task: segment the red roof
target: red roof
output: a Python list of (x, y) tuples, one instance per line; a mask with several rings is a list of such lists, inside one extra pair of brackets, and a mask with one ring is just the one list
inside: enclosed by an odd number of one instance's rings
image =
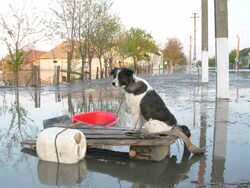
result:
[[(42, 55), (46, 53), (47, 52), (36, 50), (30, 50), (26, 51), (25, 49), (24, 53), (25, 55), (24, 60), (24, 64), (28, 64), (33, 63), (38, 60), (39, 60)], [(8, 61), (9, 59), (10, 61), (10, 55), (5, 56), (2, 60), (1, 58), (0, 62), (2, 62), (2, 64)]]
[[(61, 43), (54, 48), (50, 51), (43, 54), (40, 58), (41, 59), (67, 59), (67, 54), (69, 42), (64, 41), (64, 42)], [(75, 42), (75, 49), (78, 47), (76, 46), (80, 44), (76, 42)]]

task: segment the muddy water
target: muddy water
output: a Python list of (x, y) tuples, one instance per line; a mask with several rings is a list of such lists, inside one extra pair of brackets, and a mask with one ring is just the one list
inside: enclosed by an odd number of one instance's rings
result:
[[(170, 109), (177, 117), (179, 124), (186, 124), (192, 131), (192, 138), (197, 145), (207, 149), (205, 157), (191, 157), (187, 160), (182, 159), (182, 146), (179, 142), (171, 147), (171, 158), (158, 162), (130, 161), (119, 156), (115, 158), (111, 157), (101, 161), (96, 158), (89, 158), (76, 165), (58, 165), (41, 161), (31, 155), (21, 152), (20, 142), (25, 139), (34, 138), (43, 128), (43, 120), (65, 114), (71, 115), (84, 111), (104, 110), (117, 112), (122, 99), (121, 92), (111, 87), (109, 81), (104, 81), (76, 84), (69, 86), (60, 86), (59, 88), (47, 87), (40, 89), (27, 88), (11, 89), (0, 89), (0, 187), (12, 188), (17, 187), (101, 187), (105, 188), (128, 187), (199, 187), (203, 186), (210, 187), (250, 187), (250, 181), (250, 73), (238, 74), (230, 74), (231, 84), (231, 93), (229, 101), (215, 101), (215, 77), (211, 73), (211, 82), (207, 85), (200, 84), (197, 80), (197, 75), (186, 75), (182, 72), (170, 75), (163, 75), (146, 78), (162, 97)], [(119, 126), (130, 126), (130, 116), (127, 112), (123, 103), (119, 112), (121, 120)], [(117, 148), (123, 151), (127, 148)]]

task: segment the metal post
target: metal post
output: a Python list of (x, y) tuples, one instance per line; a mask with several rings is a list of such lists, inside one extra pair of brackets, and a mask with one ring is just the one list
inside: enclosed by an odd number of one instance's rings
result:
[(35, 87), (40, 87), (41, 83), (40, 76), (40, 66), (34, 65), (32, 65), (32, 86)]
[(60, 83), (60, 66), (56, 66), (56, 85), (59, 85)]
[(216, 86), (217, 98), (229, 98), (229, 63), (228, 42), (228, 15), (227, 0), (214, 0), (215, 10), (215, 28), (216, 48), (216, 54), (217, 74), (217, 82)]
[(208, 73), (209, 75), (208, 68), (208, 0), (202, 0), (202, 77), (201, 81), (204, 83), (207, 83), (208, 81)]
[(41, 65), (38, 65), (37, 68), (37, 86), (40, 87), (41, 85), (41, 78), (40, 71), (41, 73), (40, 66)]
[(36, 87), (35, 86), (34, 93), (34, 98), (35, 104), (35, 108), (40, 108), (41, 106), (41, 93), (40, 88)]

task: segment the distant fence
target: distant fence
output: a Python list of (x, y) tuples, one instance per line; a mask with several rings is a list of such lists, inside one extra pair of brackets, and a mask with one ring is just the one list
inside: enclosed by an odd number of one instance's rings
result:
[[(29, 86), (38, 87), (42, 85), (58, 85), (67, 81), (67, 70), (59, 68), (61, 67), (59, 66), (55, 66), (54, 70), (49, 70), (43, 69), (41, 70), (39, 66), (33, 65), (28, 69), (19, 71), (19, 85), (22, 86)], [(154, 75), (168, 73), (172, 73), (162, 67), (157, 67), (152, 64), (146, 64), (142, 65), (138, 65), (137, 67), (138, 71), (137, 74), (142, 75)], [(2, 75), (0, 78), (0, 85), (10, 86), (15, 84), (15, 76), (13, 71), (6, 72), (6, 70)], [(86, 80), (90, 79), (89, 78), (89, 72), (85, 71), (84, 74), (84, 78), (82, 78), (82, 76), (79, 69), (78, 71), (77, 71), (71, 71), (71, 79), (72, 81), (81, 79)], [(108, 78), (111, 71), (101, 72), (99, 68), (97, 68), (96, 73), (92, 75), (92, 79), (102, 79), (100, 74), (103, 74), (103, 78)], [(183, 70), (187, 67), (185, 66), (176, 66), (174, 70), (172, 71), (179, 71)], [(212, 71), (216, 70), (210, 68), (211, 72)], [(128, 68), (135, 68), (132, 66)]]
[[(250, 72), (250, 69), (229, 69), (229, 72)], [(214, 72), (216, 72), (216, 67), (209, 67), (209, 71)]]

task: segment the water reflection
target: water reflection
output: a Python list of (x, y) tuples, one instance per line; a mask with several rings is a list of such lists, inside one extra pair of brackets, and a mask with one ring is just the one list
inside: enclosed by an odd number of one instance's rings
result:
[(71, 116), (75, 114), (74, 107), (72, 101), (72, 94), (70, 93), (67, 94), (68, 107), (68, 111)]
[(41, 106), (41, 93), (40, 88), (36, 87), (34, 89), (34, 96), (35, 108), (40, 108)]
[[(206, 141), (207, 127), (208, 109), (206, 99), (207, 101), (208, 93), (208, 85), (204, 85), (202, 86), (201, 87), (201, 93), (200, 112), (200, 137), (199, 142), (200, 148), (206, 148)], [(205, 184), (205, 176), (207, 164), (206, 163), (206, 157), (200, 160), (200, 161), (198, 173), (198, 185), (200, 186), (204, 186)]]
[(0, 157), (1, 167), (8, 165), (7, 161), (13, 165), (13, 164), (17, 165), (21, 163), (25, 158), (21, 155), (17, 155), (16, 153), (21, 141), (32, 136), (38, 132), (38, 127), (34, 126), (34, 122), (28, 109), (23, 103), (20, 99), (20, 88), (15, 87), (11, 96), (7, 92), (3, 92), (1, 108), (1, 115), (2, 119), (0, 133), (0, 149), (1, 153)]
[(220, 187), (223, 185), (224, 181), (224, 176), (226, 157), (227, 137), (227, 127), (229, 115), (229, 103), (228, 101), (218, 100), (216, 103), (215, 117), (214, 138), (212, 165), (211, 182), (211, 183), (215, 184), (215, 187)]
[(61, 102), (62, 98), (61, 93), (58, 87), (56, 87), (55, 94), (55, 101), (56, 103)]
[(6, 135), (5, 139), (8, 140), (8, 145), (11, 145), (11, 143), (18, 143), (24, 139), (32, 135), (30, 131), (33, 121), (29, 116), (29, 113), (27, 109), (21, 104), (20, 99), (19, 93), (19, 89), (17, 86), (15, 89), (15, 97), (14, 102), (10, 104), (8, 111), (10, 113), (11, 117), (10, 124), (6, 133)]
[(4, 90), (2, 93), (1, 91), (1, 96), (2, 100), (0, 106), (0, 116), (1, 116), (7, 113), (8, 109), (8, 103), (6, 97), (6, 93)]
[[(1, 99), (0, 104), (1, 125), (0, 132), (1, 151), (0, 160), (1, 167), (0, 174), (0, 180), (3, 187), (18, 187), (20, 182), (20, 187), (47, 187), (44, 185), (51, 185), (51, 187), (69, 187), (73, 186), (85, 187), (86, 183), (89, 187), (95, 187), (96, 183), (102, 187), (103, 181), (110, 183), (105, 187), (118, 187), (117, 180), (121, 183), (122, 187), (200, 187), (205, 186), (224, 187), (226, 183), (247, 180), (249, 179), (248, 170), (249, 159), (239, 160), (238, 153), (245, 152), (249, 156), (249, 132), (247, 123), (249, 119), (249, 110), (247, 101), (249, 98), (249, 88), (240, 87), (231, 91), (237, 99), (230, 102), (226, 101), (221, 101), (213, 102), (214, 92), (214, 87), (211, 83), (210, 87), (195, 84), (191, 87), (186, 87), (189, 83), (181, 84), (177, 81), (175, 87), (164, 87), (155, 80), (155, 86), (161, 87), (161, 92), (166, 94), (166, 100), (174, 101), (171, 106), (177, 115), (183, 113), (184, 114), (183, 122), (189, 126), (194, 122), (194, 128), (192, 129), (194, 142), (201, 147), (206, 147), (208, 152), (204, 158), (193, 158), (179, 162), (180, 157), (176, 154), (178, 159), (175, 158), (167, 159), (161, 162), (154, 162), (132, 161), (122, 158), (123, 159), (112, 158), (113, 154), (109, 153), (109, 158), (103, 158), (87, 157), (84, 163), (80, 163), (80, 166), (64, 167), (55, 168), (53, 164), (44, 164), (35, 158), (33, 159), (28, 155), (20, 153), (20, 149), (19, 144), (22, 139), (33, 138), (37, 135), (39, 129), (42, 129), (42, 120), (52, 118), (61, 115), (100, 110), (104, 110), (116, 112), (119, 108), (122, 97), (118, 90), (105, 86), (83, 89), (79, 86), (80, 89), (67, 90), (62, 87), (55, 88), (55, 92), (46, 91), (46, 88), (42, 90), (36, 89), (32, 90), (32, 98), (23, 89), (15, 90), (5, 90), (0, 92)], [(119, 111), (120, 122), (120, 126), (124, 126), (129, 125), (130, 120), (126, 113), (126, 109), (123, 105)], [(167, 82), (169, 78), (161, 77), (162, 83)], [(188, 93), (187, 89), (192, 92), (192, 98), (187, 97)], [(240, 126), (229, 126), (229, 120), (235, 124)], [(28, 178), (30, 174), (35, 177), (33, 181)], [(174, 85), (169, 81), (166, 85)], [(229, 103), (231, 113), (229, 118)], [(230, 134), (230, 141), (226, 136)], [(177, 151), (181, 156), (181, 151)], [(153, 79), (158, 80), (157, 76)], [(235, 167), (239, 170), (234, 171)], [(11, 183), (14, 178), (15, 182)], [(244, 94), (244, 98), (240, 98)]]
[(201, 87), (201, 94), (200, 111), (200, 146), (201, 148), (205, 148), (206, 146), (206, 140), (207, 124), (208, 108), (207, 104), (208, 92), (208, 87), (209, 86), (205, 85)]
[(130, 160), (128, 158), (127, 153), (109, 151), (105, 151), (102, 156), (99, 151), (99, 155), (90, 152), (91, 156), (87, 158), (87, 167), (89, 171), (101, 173), (106, 174), (119, 179), (119, 181), (124, 180), (128, 181), (133, 183), (133, 187), (174, 187), (181, 182), (188, 178), (188, 174), (192, 166), (196, 163), (202, 159), (202, 157), (194, 156), (190, 160), (185, 159), (178, 163), (176, 158), (174, 157), (164, 160), (160, 162), (142, 161)]
[[(117, 112), (122, 96), (120, 95), (120, 91), (108, 88), (103, 88), (101, 89), (88, 89), (76, 92), (71, 93), (71, 92), (66, 93), (62, 93), (62, 99), (66, 98), (67, 100), (68, 114), (73, 115), (76, 113), (86, 112), (97, 111), (104, 111)], [(56, 96), (60, 95), (61, 94), (56, 94)]]
[(37, 167), (38, 177), (41, 184), (46, 185), (67, 186), (73, 186), (78, 185), (86, 178), (87, 174), (87, 169), (86, 162), (87, 161), (83, 160), (79, 163), (75, 164), (62, 164), (52, 163), (44, 161), (39, 160), (38, 163)]

